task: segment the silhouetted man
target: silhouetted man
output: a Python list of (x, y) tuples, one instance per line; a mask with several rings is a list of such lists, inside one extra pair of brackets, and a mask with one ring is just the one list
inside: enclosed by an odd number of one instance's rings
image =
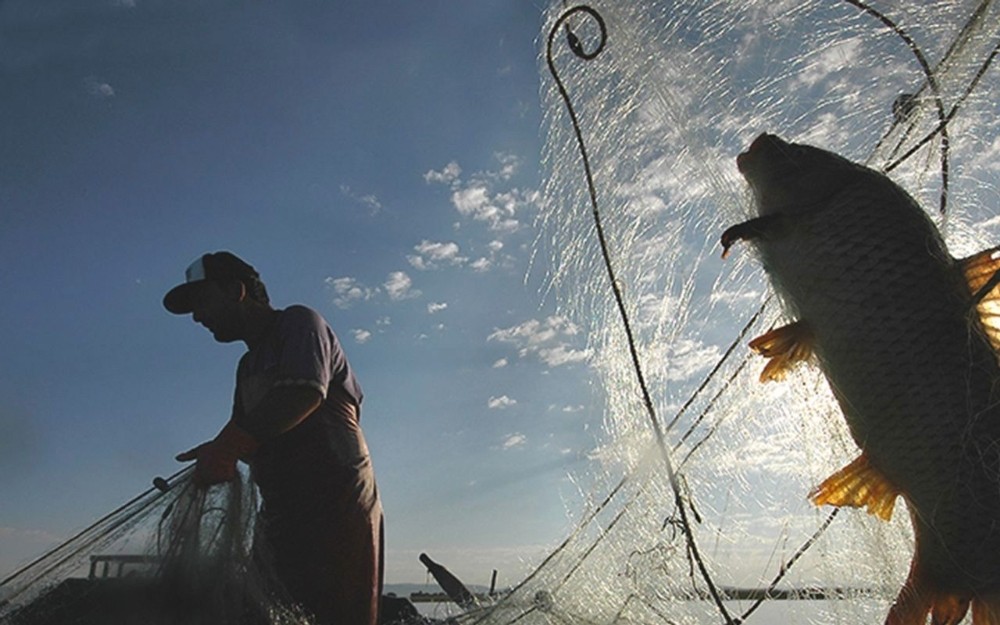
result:
[(359, 423), (362, 392), (338, 340), (326, 321), (315, 311), (299, 304), (280, 310), (272, 308), (264, 285), (255, 269), (229, 252), (205, 253), (187, 268), (185, 282), (165, 294), (164, 307), (174, 314), (190, 314), (220, 342), (244, 341), (248, 349), (239, 362), (232, 416), (214, 439), (178, 456), (181, 461), (197, 460), (193, 480), (202, 488), (236, 478), (238, 458), (248, 462), (263, 499), (260, 524), (276, 574), (292, 598), (315, 617), (317, 625), (376, 625), (383, 578), (382, 512), (369, 453)]

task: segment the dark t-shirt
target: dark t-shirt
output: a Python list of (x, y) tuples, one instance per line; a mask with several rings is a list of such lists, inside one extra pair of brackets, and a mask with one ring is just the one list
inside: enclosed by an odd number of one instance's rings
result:
[(376, 625), (383, 580), (383, 535), (382, 512), (369, 453), (359, 423), (362, 392), (336, 336), (318, 313), (304, 306), (291, 306), (281, 312), (268, 335), (239, 361), (233, 417), (237, 424), (275, 386), (309, 386), (323, 394), (322, 404), (301, 423), (273, 439), (264, 442), (251, 459), (252, 475), (262, 494), (260, 557), (267, 559), (292, 599), (314, 615), (317, 625)]
[(367, 461), (369, 453), (359, 423), (363, 394), (338, 339), (324, 319), (316, 311), (296, 304), (280, 311), (278, 319), (264, 339), (242, 357), (238, 366), (233, 418), (239, 424), (245, 414), (252, 410), (272, 388), (286, 386), (306, 386), (314, 388), (322, 394), (323, 400), (319, 408), (294, 428), (262, 444), (252, 460), (253, 475), (266, 500), (276, 491), (284, 490), (286, 485), (312, 483), (335, 471)]

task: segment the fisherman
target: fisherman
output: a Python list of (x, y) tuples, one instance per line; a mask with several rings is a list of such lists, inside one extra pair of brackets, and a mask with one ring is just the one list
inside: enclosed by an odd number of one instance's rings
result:
[(291, 598), (314, 617), (316, 625), (377, 625), (383, 578), (383, 520), (371, 458), (359, 423), (362, 391), (336, 335), (316, 311), (297, 304), (281, 310), (273, 308), (257, 270), (230, 252), (205, 253), (187, 268), (185, 282), (167, 292), (162, 304), (173, 314), (190, 314), (221, 343), (243, 341), (248, 349), (239, 362), (232, 416), (214, 439), (176, 456), (179, 461), (196, 461), (193, 480), (202, 489), (237, 478), (237, 459), (248, 463), (263, 500), (259, 521), (269, 564)]

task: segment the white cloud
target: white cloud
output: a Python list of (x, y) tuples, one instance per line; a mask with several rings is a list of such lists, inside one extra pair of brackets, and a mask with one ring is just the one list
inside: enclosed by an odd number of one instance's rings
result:
[(419, 254), (406, 257), (411, 265), (420, 270), (438, 269), (442, 264), (455, 266), (462, 265), (469, 259), (460, 255), (460, 247), (455, 242), (435, 242), (424, 240), (413, 248)]
[(560, 334), (574, 335), (579, 332), (578, 327), (566, 318), (558, 315), (549, 317), (543, 321), (532, 319), (510, 328), (495, 330), (487, 339), (511, 343), (526, 343), (530, 345), (538, 345), (549, 341)]
[(499, 172), (497, 172), (498, 177), (503, 180), (509, 180), (518, 170), (520, 166), (520, 159), (515, 155), (508, 153), (498, 153), (495, 155), (501, 166)]
[(386, 292), (391, 300), (397, 301), (419, 297), (421, 292), (412, 288), (412, 280), (405, 272), (399, 271), (390, 273), (383, 285)]
[(679, 338), (679, 339), (649, 347), (647, 354), (649, 362), (659, 364), (651, 369), (650, 374), (670, 382), (688, 380), (698, 376), (703, 372), (716, 364), (723, 355), (717, 345), (708, 345), (698, 340)]
[(340, 190), (342, 195), (366, 207), (372, 215), (379, 213), (383, 207), (382, 202), (373, 194), (361, 194), (355, 193), (348, 185), (341, 185)]
[(820, 49), (812, 61), (796, 78), (797, 82), (812, 87), (832, 74), (842, 69), (859, 66), (858, 58), (862, 50), (862, 41), (858, 39), (848, 39)]
[(461, 174), (462, 170), (457, 162), (451, 161), (440, 171), (436, 171), (430, 170), (424, 174), (425, 181), (429, 183), (435, 183), (452, 184), (457, 180)]
[(986, 169), (994, 171), (1000, 171), (1000, 134), (992, 140), (990, 146), (985, 146), (985, 149), (975, 156), (975, 160), (979, 163)]
[(329, 277), (324, 280), (326, 285), (334, 291), (333, 303), (338, 307), (344, 309), (348, 308), (355, 302), (368, 300), (375, 296), (378, 292), (378, 288), (370, 288), (364, 285), (354, 278), (350, 277), (343, 277), (337, 278)]
[(584, 410), (584, 405), (565, 405), (561, 410), (562, 412), (567, 413), (574, 413), (579, 412)]
[(105, 99), (113, 97), (116, 94), (114, 88), (109, 84), (100, 80), (93, 76), (89, 76), (83, 80), (89, 94), (94, 97), (100, 99)]
[(484, 272), (488, 271), (492, 268), (493, 264), (491, 260), (485, 257), (481, 257), (470, 264), (470, 268), (477, 272)]
[[(417, 254), (408, 255), (407, 259), (411, 266), (420, 271), (436, 270), (448, 266), (458, 267), (467, 266), (475, 272), (480, 273), (493, 269), (497, 264), (512, 260), (510, 256), (500, 256), (505, 245), (500, 240), (494, 240), (487, 244), (489, 255), (480, 257), (469, 263), (469, 257), (462, 255), (460, 246), (454, 242), (435, 242), (427, 240), (423, 240), (413, 248)], [(508, 228), (507, 221), (497, 221), (495, 230), (501, 230)], [(510, 230), (517, 230), (517, 221), (513, 220)]]
[(670, 364), (667, 371), (667, 379), (673, 381), (687, 380), (715, 365), (721, 357), (721, 353), (716, 345), (706, 345), (697, 340), (681, 339), (671, 345), (669, 360)]
[(516, 219), (509, 218), (511, 219), (501, 219), (491, 224), (491, 229), (495, 231), (510, 233), (517, 231), (520, 227), (520, 222)]
[[(344, 309), (351, 307), (355, 303), (371, 300), (384, 290), (392, 302), (419, 297), (422, 293), (418, 290), (412, 288), (412, 281), (406, 273), (401, 271), (397, 271), (389, 274), (381, 288), (375, 287), (368, 287), (353, 277), (342, 277), (338, 278), (328, 277), (324, 281), (328, 288), (332, 289), (334, 293), (333, 302), (337, 307)], [(390, 325), (391, 321), (387, 315), (376, 319), (376, 326), (382, 327)]]
[(506, 367), (509, 363), (506, 358), (501, 358), (496, 361), (492, 364), (492, 368), (496, 369)]
[(367, 343), (372, 337), (372, 333), (365, 329), (351, 329), (354, 339), (357, 343), (362, 344)]
[(511, 398), (506, 395), (502, 395), (498, 397), (490, 397), (487, 403), (488, 409), (505, 409), (517, 404), (516, 400)]
[(502, 257), (500, 254), (504, 247), (504, 243), (498, 240), (493, 240), (486, 246), (489, 250), (489, 256), (483, 256), (475, 260), (468, 264), (469, 268), (478, 273), (482, 273), (492, 270), (495, 266), (504, 264), (514, 259), (508, 255)]
[(584, 349), (573, 349), (564, 344), (560, 344), (552, 348), (543, 348), (538, 350), (539, 358), (544, 362), (551, 367), (555, 367), (567, 364), (586, 362), (590, 356), (590, 350)]
[(587, 361), (591, 355), (591, 350), (573, 346), (571, 342), (580, 332), (580, 328), (565, 317), (555, 315), (541, 321), (532, 319), (515, 326), (496, 330), (488, 336), (487, 340), (509, 344), (517, 348), (519, 356), (523, 358), (533, 354), (550, 367), (554, 367)]
[(485, 220), (494, 216), (498, 209), (490, 204), (490, 200), (488, 194), (488, 189), (484, 184), (480, 183), (475, 186), (471, 186), (455, 191), (452, 195), (452, 203), (462, 216), (471, 217), (481, 220)]
[[(512, 233), (522, 228), (521, 213), (538, 203), (540, 195), (537, 191), (523, 190), (516, 188), (496, 189), (497, 186), (508, 183), (520, 169), (521, 161), (516, 155), (508, 153), (498, 153), (494, 154), (500, 166), (495, 170), (474, 173), (468, 180), (461, 179), (462, 169), (457, 162), (453, 161), (440, 171), (431, 170), (424, 174), (424, 181), (447, 184), (452, 190), (450, 201), (462, 217), (486, 224), (491, 231), (502, 234)], [(422, 254), (408, 259), (414, 266), (421, 269), (427, 268), (429, 259)], [(496, 264), (497, 258), (481, 259), (475, 267), (476, 271), (484, 271)], [(495, 256), (503, 246), (500, 241), (492, 241), (490, 245), (490, 253)], [(455, 229), (459, 228), (462, 222), (456, 222)]]
[(432, 302), (427, 304), (427, 310), (429, 314), (434, 314), (443, 310), (447, 309), (448, 305), (446, 302)]
[(470, 223), (484, 225), (495, 236), (475, 257), (463, 256), (456, 243), (424, 241), (414, 248), (417, 253), (406, 256), (410, 265), (419, 270), (436, 269), (447, 265), (467, 267), (478, 273), (490, 271), (498, 267), (510, 266), (515, 257), (503, 253), (505, 246), (501, 238), (523, 229), (524, 215), (538, 204), (540, 195), (537, 191), (512, 188), (508, 185), (520, 169), (521, 161), (515, 154), (499, 153), (494, 155), (499, 165), (492, 170), (476, 172), (470, 176), (462, 177), (462, 168), (454, 160), (440, 171), (431, 170), (424, 174), (425, 181), (446, 184), (451, 188), (450, 201), (461, 218), (452, 225), (457, 232)]
[(502, 444), (502, 448), (506, 450), (521, 447), (525, 445), (527, 441), (527, 437), (520, 433), (515, 433), (507, 436)]
[(496, 202), (502, 213), (509, 215), (514, 215), (525, 201), (524, 195), (519, 190), (515, 189), (508, 192), (498, 194), (494, 196), (494, 202)]
[(476, 180), (452, 192), (451, 202), (461, 216), (487, 223), (491, 231), (508, 233), (520, 229), (520, 222), (516, 217), (523, 209), (537, 201), (537, 193), (514, 189), (502, 193), (492, 194), (489, 182), (485, 180)]

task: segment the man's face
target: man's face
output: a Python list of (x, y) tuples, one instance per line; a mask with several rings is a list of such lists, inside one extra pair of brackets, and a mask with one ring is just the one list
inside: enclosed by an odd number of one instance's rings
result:
[(244, 339), (244, 328), (238, 284), (222, 284), (212, 281), (206, 281), (199, 286), (194, 299), (192, 314), (194, 321), (202, 325), (209, 330), (217, 341), (226, 343)]

